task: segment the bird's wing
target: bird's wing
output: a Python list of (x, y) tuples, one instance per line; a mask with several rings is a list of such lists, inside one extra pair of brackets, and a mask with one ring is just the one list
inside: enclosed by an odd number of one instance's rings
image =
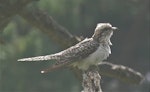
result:
[(66, 68), (64, 66), (69, 63), (67, 61), (63, 61), (63, 63), (59, 64), (55, 64), (51, 66), (49, 66), (49, 67), (42, 70), (41, 73), (46, 73), (57, 70), (62, 68)]
[(71, 47), (65, 50), (58, 53), (58, 54), (62, 54), (61, 55), (60, 59), (70, 61), (77, 61), (81, 59), (85, 58), (91, 54), (96, 51), (99, 46), (99, 43), (98, 43), (91, 38), (87, 39), (86, 39), (79, 43), (74, 46)]
[(70, 60), (83, 58), (90, 54), (91, 53), (96, 50), (96, 46), (99, 44), (97, 44), (93, 41), (92, 40), (94, 39), (86, 39), (82, 41), (74, 46), (71, 47), (65, 50), (58, 53), (49, 55), (41, 56), (32, 57), (26, 58), (18, 59), (18, 61), (40, 61), (51, 60), (64, 61), (64, 59), (66, 59)]
[(45, 73), (51, 71), (59, 69), (67, 65), (68, 65), (73, 62), (79, 61), (87, 57), (91, 54), (96, 51), (99, 46), (99, 43), (96, 42), (91, 38), (87, 39), (86, 39), (77, 44), (76, 45), (69, 48), (65, 50), (58, 53), (44, 56), (40, 56), (28, 58), (19, 59), (18, 61), (39, 61), (46, 60), (50, 60), (54, 59), (57, 60), (56, 64), (55, 64), (48, 68), (43, 70), (42, 72), (41, 70), (41, 73)]
[(87, 57), (91, 54), (97, 50), (99, 44), (96, 42), (92, 41), (92, 39), (85, 39), (85, 40), (79, 43), (74, 46), (67, 49), (63, 51), (58, 53), (59, 54), (61, 54), (60, 61), (56, 62), (57, 63), (51, 66), (46, 69), (42, 70), (41, 73), (45, 73), (60, 69), (61, 68), (63, 68), (71, 63), (79, 61), (82, 59), (86, 58)]

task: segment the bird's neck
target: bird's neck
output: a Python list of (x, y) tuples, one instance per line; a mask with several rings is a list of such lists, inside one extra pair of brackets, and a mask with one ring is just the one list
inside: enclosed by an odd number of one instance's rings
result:
[(110, 37), (105, 37), (101, 36), (103, 37), (97, 38), (98, 39), (93, 38), (94, 40), (101, 44), (112, 45), (111, 40), (110, 42)]
[(106, 37), (108, 38), (105, 37), (103, 38), (101, 38), (99, 39), (99, 43), (103, 43), (108, 45), (112, 45), (111, 40), (110, 42), (110, 38)]
[(113, 34), (113, 32), (108, 35), (103, 36), (105, 35), (101, 36), (103, 35), (100, 36), (95, 36), (97, 35), (93, 36), (92, 36), (94, 40), (98, 42), (99, 43), (107, 44), (108, 45), (112, 45), (111, 41), (110, 40), (110, 39)]

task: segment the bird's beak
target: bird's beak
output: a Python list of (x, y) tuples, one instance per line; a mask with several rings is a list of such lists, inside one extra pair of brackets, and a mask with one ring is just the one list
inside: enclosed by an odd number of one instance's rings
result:
[(118, 31), (120, 30), (116, 27), (112, 27), (113, 31)]

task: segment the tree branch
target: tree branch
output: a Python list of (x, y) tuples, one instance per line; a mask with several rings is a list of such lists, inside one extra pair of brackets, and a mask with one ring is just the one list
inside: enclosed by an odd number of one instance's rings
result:
[(120, 80), (126, 83), (133, 84), (140, 84), (143, 80), (144, 78), (141, 73), (138, 72), (128, 67), (122, 65), (118, 65), (106, 62), (103, 62), (98, 65), (99, 69), (99, 73), (102, 75), (112, 77)]
[(21, 16), (26, 20), (33, 26), (34, 26), (39, 29), (43, 32), (47, 34), (54, 42), (56, 42), (63, 47), (67, 47), (72, 45), (82, 40), (79, 37), (75, 36), (70, 33), (69, 32), (69, 31), (60, 25), (50, 16), (46, 13), (38, 9), (30, 11), (27, 7), (24, 11), (19, 14)]
[(83, 81), (82, 79), (82, 84), (83, 88), (84, 88), (82, 92), (102, 92), (102, 90), (100, 84), (101, 77), (97, 71), (98, 70), (95, 69), (91, 70), (87, 70), (87, 71), (82, 73)]

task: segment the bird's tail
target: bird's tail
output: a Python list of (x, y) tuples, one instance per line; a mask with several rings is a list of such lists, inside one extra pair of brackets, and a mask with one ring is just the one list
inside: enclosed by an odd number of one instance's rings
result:
[(16, 61), (41, 61), (52, 60), (56, 60), (60, 59), (60, 55), (54, 54), (51, 55), (41, 56), (32, 57), (19, 59)]
[(46, 73), (50, 72), (64, 68), (68, 67), (66, 66), (68, 65), (72, 62), (67, 61), (63, 60), (65, 61), (61, 61), (47, 68), (42, 70), (41, 73)]

